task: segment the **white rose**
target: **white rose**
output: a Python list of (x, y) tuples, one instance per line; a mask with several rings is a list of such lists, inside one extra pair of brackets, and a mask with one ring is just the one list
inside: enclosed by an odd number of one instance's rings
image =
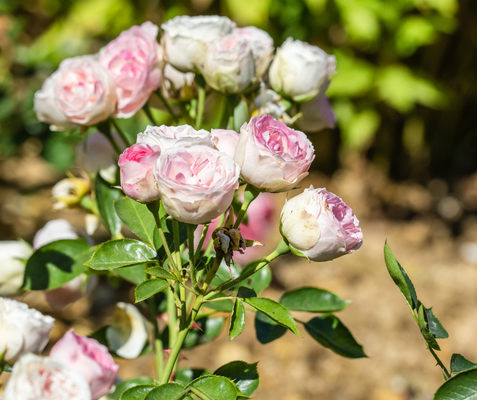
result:
[(22, 285), (25, 267), (25, 263), (21, 260), (27, 260), (33, 252), (30, 246), (24, 242), (20, 241), (2, 241), (0, 244), (0, 296), (8, 296), (15, 295), (20, 289)]
[(216, 16), (178, 16), (161, 25), (164, 33), (161, 39), (161, 43), (164, 48), (164, 59), (178, 69), (184, 72), (194, 72), (202, 68), (208, 44), (214, 40), (230, 33), (237, 26), (231, 20), (226, 17)]
[(58, 240), (69, 239), (77, 239), (78, 235), (76, 231), (71, 224), (67, 221), (63, 219), (55, 219), (47, 222), (43, 228), (37, 231), (33, 240), (33, 246), (35, 250), (47, 244)]
[(270, 83), (273, 89), (279, 93), (300, 102), (308, 101), (320, 93), (325, 91), (329, 83), (330, 77), (335, 73), (336, 61), (334, 56), (329, 55), (320, 48), (301, 41), (288, 38), (278, 50), (276, 55), (271, 65), (269, 73)]
[(196, 130), (189, 125), (171, 126), (162, 125), (160, 126), (147, 126), (145, 131), (138, 134), (137, 137), (137, 143), (144, 143), (152, 146), (159, 145), (162, 151), (175, 146), (180, 142), (188, 145), (199, 144), (212, 146), (211, 137), (211, 133), (203, 129), (199, 130)]
[(255, 63), (251, 49), (246, 40), (238, 35), (230, 34), (218, 39), (209, 45), (205, 57), (204, 68), (202, 72), (207, 83), (214, 89), (221, 92), (230, 94), (239, 93), (246, 89), (255, 78)]
[(235, 35), (239, 35), (245, 39), (249, 45), (252, 51), (255, 62), (256, 70), (256, 77), (258, 78), (262, 76), (267, 70), (271, 60), (272, 60), (274, 51), (274, 42), (270, 35), (266, 32), (253, 26), (242, 28), (234, 29), (233, 34)]
[(12, 370), (12, 374), (5, 388), (2, 399), (9, 400), (91, 400), (91, 392), (88, 384), (85, 379), (81, 374), (66, 367), (60, 363), (48, 357), (41, 357), (30, 354), (26, 354), (16, 363)]
[(35, 309), (31, 309), (24, 303), (9, 299), (4, 298), (0, 298), (0, 354), (4, 353), (4, 360), (10, 364), (14, 362), (23, 354), (41, 352), (48, 342), (49, 334), (54, 324), (54, 319), (49, 316), (45, 316)]
[(184, 73), (178, 70), (169, 64), (166, 64), (164, 68), (164, 78), (162, 86), (162, 92), (165, 97), (174, 100), (185, 101), (193, 99), (196, 95), (195, 74), (191, 72)]

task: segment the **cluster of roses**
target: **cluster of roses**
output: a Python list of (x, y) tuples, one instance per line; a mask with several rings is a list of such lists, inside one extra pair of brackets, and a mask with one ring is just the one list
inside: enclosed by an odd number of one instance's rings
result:
[[(290, 128), (268, 115), (254, 116), (242, 126), (240, 134), (231, 130), (213, 129), (211, 133), (204, 130), (197, 131), (187, 125), (175, 127), (156, 127), (148, 126), (145, 132), (137, 134), (137, 143), (125, 150), (119, 158), (121, 186), (125, 194), (137, 201), (146, 202), (161, 200), (167, 213), (177, 220), (191, 224), (207, 223), (222, 214), (230, 207), (240, 179), (259, 191), (282, 192), (295, 188), (307, 174), (314, 157), (313, 146), (304, 133)], [(362, 242), (362, 235), (358, 221), (350, 209), (340, 198), (324, 190), (311, 187), (285, 204), (281, 216), (281, 230), (286, 240), (297, 250), (313, 261), (326, 261), (343, 255), (360, 247)]]
[[(296, 102), (304, 102), (302, 124), (313, 130), (334, 125), (334, 115), (324, 94), (335, 71), (335, 57), (327, 54), (319, 48), (297, 40), (288, 39), (277, 51), (274, 57), (274, 42), (266, 32), (255, 27), (236, 28), (235, 24), (226, 17), (214, 16), (179, 16), (161, 25), (163, 32), (160, 43), (156, 40), (160, 29), (149, 21), (124, 31), (95, 55), (80, 56), (64, 60), (56, 71), (44, 83), (42, 89), (35, 94), (34, 107), (39, 119), (50, 124), (52, 130), (62, 130), (83, 126), (92, 126), (110, 117), (129, 118), (145, 105), (153, 92), (170, 99), (188, 101), (195, 97), (194, 74), (201, 74), (210, 87), (225, 94), (234, 94), (243, 92), (268, 72), (268, 80), (273, 90), (263, 90), (254, 100), (254, 108), (277, 117), (286, 115), (284, 106), (277, 101), (281, 98), (277, 93)], [(308, 108), (313, 110), (308, 118), (304, 118)]]

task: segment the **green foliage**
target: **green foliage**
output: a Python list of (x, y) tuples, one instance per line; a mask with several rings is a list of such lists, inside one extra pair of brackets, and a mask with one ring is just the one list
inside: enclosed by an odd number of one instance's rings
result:
[(477, 398), (477, 369), (471, 369), (459, 373), (448, 380), (437, 390), (434, 396), (434, 400), (452, 400), (473, 399)]
[(210, 342), (218, 336), (222, 330), (224, 325), (224, 318), (220, 317), (203, 317), (196, 320), (196, 322), (200, 329), (195, 328), (195, 329), (190, 330), (185, 339), (184, 342), (183, 348), (187, 349), (195, 347), (201, 344), (204, 344)]
[(150, 279), (143, 282), (136, 287), (135, 292), (135, 297), (136, 303), (143, 301), (151, 297), (156, 294), (165, 290), (170, 287), (168, 281), (161, 279)]
[(209, 375), (212, 373), (204, 369), (190, 368), (182, 368), (177, 371), (175, 377), (175, 381), (180, 384), (185, 386), (195, 379), (203, 375)]
[(424, 307), (421, 303), (418, 308), (418, 323), (421, 333), (426, 341), (427, 344), (432, 348), (440, 351), (440, 348), (433, 334), (429, 330), (425, 315)]
[[(240, 284), (236, 288), (244, 286), (251, 288), (258, 294), (270, 285), (272, 278), (272, 274), (269, 265), (263, 268), (258, 272), (254, 274)], [(242, 271), (240, 275), (242, 275), (246, 273), (262, 261), (260, 260), (250, 264)]]
[(155, 388), (146, 395), (145, 400), (173, 400), (177, 397), (184, 391), (184, 387), (177, 383), (166, 383)]
[(140, 264), (127, 267), (118, 268), (113, 271), (114, 274), (131, 283), (138, 285), (143, 282), (147, 279), (146, 270), (148, 264)]
[(451, 358), (450, 366), (450, 370), (452, 374), (457, 374), (461, 372), (476, 368), (477, 368), (477, 364), (470, 361), (460, 354), (456, 353), (454, 353)]
[(289, 310), (322, 313), (334, 312), (343, 310), (350, 302), (342, 299), (338, 296), (326, 290), (312, 287), (303, 287), (301, 288), (289, 291), (283, 294), (280, 300), (280, 303)]
[(177, 277), (165, 269), (160, 267), (151, 267), (153, 268), (148, 268), (145, 272), (150, 275), (154, 276), (158, 278), (174, 280), (177, 281)]
[(28, 260), (25, 269), (23, 287), (26, 290), (48, 290), (58, 288), (88, 270), (84, 264), (91, 256), (93, 249), (82, 239), (74, 240), (61, 240), (49, 243), (36, 250)]
[(124, 392), (122, 394), (120, 398), (120, 400), (145, 400), (146, 397), (148, 393), (152, 391), (156, 386), (154, 385), (146, 384), (144, 385), (137, 385), (128, 389)]
[(235, 400), (237, 397), (237, 389), (235, 385), (227, 378), (222, 376), (216, 376), (211, 375), (200, 377), (190, 383), (187, 387), (191, 387), (195, 389), (199, 391), (197, 392), (209, 397), (212, 400)]
[(263, 313), (257, 311), (255, 317), (255, 328), (257, 340), (262, 344), (266, 344), (271, 342), (283, 336), (286, 332), (287, 328), (276, 322)]
[(122, 192), (120, 190), (112, 188), (110, 183), (109, 183), (102, 178), (100, 174), (97, 174), (94, 187), (98, 208), (102, 220), (106, 228), (112, 235), (116, 235), (120, 233), (122, 225), (121, 226), (121, 221), (118, 217), (114, 209), (114, 201), (118, 199), (122, 196)]
[(238, 388), (243, 395), (247, 396), (251, 396), (258, 387), (260, 381), (257, 369), (257, 363), (251, 364), (241, 361), (233, 361), (222, 366), (215, 371), (214, 375), (224, 376), (231, 380)]
[(141, 376), (143, 377), (138, 377), (126, 380), (121, 382), (117, 385), (116, 386), (114, 392), (108, 395), (109, 396), (111, 400), (119, 400), (122, 393), (128, 389), (135, 386), (140, 385), (144, 385), (153, 384), (154, 380), (152, 379), (153, 378)]
[[(224, 299), (223, 301), (213, 302), (207, 302), (203, 304), (203, 306), (214, 310), (231, 312), (234, 306), (234, 304), (232, 300), (228, 299)], [(218, 299), (219, 298), (226, 297), (224, 294), (220, 293), (218, 294), (213, 296), (210, 300)]]
[(237, 298), (235, 302), (231, 316), (230, 315), (229, 336), (230, 340), (234, 339), (241, 334), (245, 326), (246, 321), (246, 317), (245, 308), (241, 299)]

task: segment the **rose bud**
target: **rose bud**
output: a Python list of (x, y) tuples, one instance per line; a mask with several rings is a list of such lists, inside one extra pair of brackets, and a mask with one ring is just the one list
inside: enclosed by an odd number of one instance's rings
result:
[(148, 21), (139, 26), (134, 26), (122, 32), (117, 38), (101, 49), (99, 59), (100, 63), (112, 76), (116, 85), (116, 92), (118, 101), (116, 116), (120, 118), (129, 118), (142, 108), (152, 92), (158, 88), (161, 82), (162, 50), (157, 41), (159, 27)]
[(13, 296), (19, 292), (23, 283), (23, 279), (25, 267), (25, 260), (29, 258), (32, 253), (32, 249), (27, 243), (20, 241), (0, 241), (0, 296)]
[(335, 124), (335, 116), (329, 100), (323, 93), (309, 102), (301, 103), (301, 109), (302, 116), (297, 120), (296, 125), (304, 131), (314, 133), (322, 130), (326, 128), (334, 128)]
[(215, 16), (178, 16), (161, 25), (164, 33), (161, 39), (161, 43), (164, 48), (164, 59), (169, 63), (182, 72), (195, 72), (202, 69), (208, 44), (214, 40), (224, 36), (232, 32), (236, 25), (228, 17)]
[(184, 73), (178, 70), (169, 64), (166, 64), (164, 68), (164, 78), (162, 86), (162, 93), (166, 98), (179, 101), (189, 101), (196, 97), (196, 93), (195, 74), (190, 72)]
[(240, 135), (236, 132), (232, 130), (220, 129), (211, 129), (211, 136), (212, 142), (218, 150), (227, 154), (233, 159), (235, 152), (239, 139)]
[(9, 364), (13, 363), (22, 355), (28, 353), (38, 353), (42, 351), (48, 342), (50, 332), (54, 324), (54, 319), (49, 316), (45, 316), (35, 309), (31, 309), (24, 303), (9, 299), (4, 298), (0, 298), (0, 354), (4, 354), (3, 360)]
[(148, 336), (152, 329), (150, 322), (144, 317), (134, 305), (128, 303), (118, 302), (116, 306), (111, 322), (106, 331), (106, 335), (110, 348), (119, 356), (126, 359), (133, 359), (139, 356), (148, 340)]
[(359, 226), (359, 222), (353, 213), (351, 208), (344, 203), (341, 198), (323, 188), (314, 189), (311, 185), (309, 189), (305, 189), (303, 193), (286, 202), (280, 215), (281, 232), (293, 250), (313, 261), (328, 261), (347, 254), (360, 248), (363, 241), (363, 235)]
[(329, 55), (320, 48), (301, 41), (288, 38), (278, 50), (276, 55), (271, 65), (269, 73), (270, 84), (275, 91), (298, 102), (308, 101), (320, 93), (324, 93), (329, 83), (330, 77), (335, 73), (336, 61), (334, 56)]
[(234, 28), (232, 34), (241, 36), (246, 40), (252, 51), (255, 62), (256, 72), (256, 77), (258, 78), (262, 76), (267, 70), (271, 60), (272, 60), (274, 51), (274, 42), (270, 35), (266, 32), (253, 26), (235, 29)]
[(120, 168), (120, 175), (121, 187), (124, 193), (131, 198), (137, 201), (144, 202), (150, 202), (159, 199), (159, 194), (155, 187), (153, 172), (153, 166), (161, 154), (159, 146), (151, 146), (147, 144), (137, 143), (125, 150), (119, 157), (118, 164)]
[(277, 94), (277, 93), (270, 89), (266, 89), (263, 87), (258, 95), (254, 98), (254, 106), (251, 110), (252, 115), (256, 115), (267, 114), (278, 120), (283, 122), (288, 125), (291, 125), (291, 120), (290, 116), (286, 112), (286, 107), (281, 100), (281, 96)]
[(77, 177), (67, 171), (68, 178), (61, 180), (52, 187), (52, 196), (55, 202), (52, 209), (62, 209), (75, 207), (81, 200), (91, 189), (91, 178), (83, 171), (81, 171), (81, 176)]
[(235, 189), (238, 189), (240, 169), (230, 156), (204, 145), (197, 145), (188, 147), (174, 147), (165, 151), (157, 161), (154, 167), (154, 173), (158, 189), (166, 212), (175, 219), (186, 223), (197, 224), (208, 222), (224, 213), (230, 205), (233, 199)]
[(212, 145), (210, 132), (202, 129), (197, 131), (188, 125), (172, 126), (160, 125), (162, 126), (148, 126), (144, 132), (137, 135), (137, 143), (141, 143), (151, 145), (151, 146), (156, 145), (163, 151), (176, 145), (178, 141), (183, 141), (182, 143), (186, 143), (182, 139), (187, 139), (187, 144), (205, 144), (209, 141), (211, 147)]
[[(93, 125), (106, 119), (115, 111), (117, 101), (114, 81), (107, 71), (100, 65), (95, 56), (80, 56), (63, 60), (57, 71), (49, 78), (51, 82), (45, 83), (44, 88), (35, 95), (35, 110), (39, 119), (55, 126), (58, 122), (58, 110), (71, 122), (80, 125)], [(53, 100), (57, 107), (50, 107)], [(54, 98), (49, 98), (50, 93)], [(49, 85), (52, 85), (52, 91)]]
[(290, 128), (283, 123), (273, 119), (269, 114), (252, 117), (249, 123), (242, 126), (240, 138), (235, 154), (234, 159), (241, 168), (241, 174), (244, 180), (262, 191), (275, 192), (281, 192), (291, 190), (308, 174), (308, 170), (314, 158), (314, 148), (304, 133)]
[(107, 348), (94, 339), (76, 334), (72, 328), (53, 346), (50, 352), (50, 358), (79, 373), (85, 378), (90, 387), (91, 391), (92, 400), (98, 399), (110, 392), (112, 386), (119, 368), (115, 363)]
[(31, 354), (26, 354), (20, 358), (18, 362), (13, 367), (11, 376), (6, 385), (2, 400), (91, 400), (91, 392), (87, 382), (79, 373), (48, 357), (41, 357)]
[(255, 64), (252, 52), (250, 47), (245, 39), (238, 35), (230, 34), (211, 43), (208, 48), (205, 57), (204, 67), (202, 71), (204, 77), (209, 86), (218, 91), (229, 94), (239, 93), (245, 90), (255, 78)]

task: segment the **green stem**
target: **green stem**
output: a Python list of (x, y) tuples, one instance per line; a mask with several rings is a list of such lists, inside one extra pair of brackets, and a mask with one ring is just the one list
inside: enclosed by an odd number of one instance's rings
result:
[[(213, 239), (211, 238), (206, 249), (204, 253), (204, 256), (208, 256), (211, 252), (213, 247)], [(216, 226), (217, 227), (223, 226), (222, 225), (225, 219), (225, 214), (226, 213), (222, 214)]]
[(117, 144), (112, 137), (111, 133), (110, 132), (108, 133), (102, 131), (103, 134), (107, 139), (117, 154), (120, 155), (122, 152), (118, 146)]
[(207, 234), (209, 228), (209, 224), (206, 224), (203, 229), (202, 231), (201, 238), (197, 247), (194, 258), (196, 260), (199, 258), (201, 250)]
[(439, 366), (442, 368), (444, 375), (445, 379), (448, 380), (451, 376), (446, 368), (442, 362), (429, 344), (426, 342), (427, 347)]
[(191, 279), (192, 286), (196, 286), (196, 281), (195, 260), (194, 235), (195, 229), (195, 225), (187, 224), (188, 234), (189, 259), (189, 267)]
[(174, 122), (174, 123), (178, 124), (179, 123), (179, 119), (177, 117), (174, 113), (170, 105), (161, 92), (159, 88), (157, 91), (155, 91), (156, 94), (159, 98), (168, 111), (172, 118)]
[(234, 225), (234, 228), (237, 229), (245, 216), (248, 208), (253, 200), (257, 198), (260, 193), (256, 188), (249, 184), (247, 184), (244, 194), (244, 201), (242, 205)]
[(174, 248), (175, 262), (180, 272), (182, 278), (182, 264), (180, 246), (179, 227), (179, 223), (176, 219), (172, 219), (173, 233), (174, 244)]
[(216, 257), (214, 263), (214, 265), (209, 270), (207, 273), (205, 281), (203, 286), (202, 287), (202, 292), (205, 293), (216, 274), (219, 268), (223, 258), (223, 254), (220, 253), (216, 253)]
[(164, 368), (164, 359), (162, 351), (163, 349), (163, 344), (160, 338), (158, 323), (157, 318), (157, 304), (153, 295), (149, 300), (149, 305), (150, 313), (154, 328), (154, 341), (153, 345), (154, 353), (154, 362), (156, 374), (156, 378), (159, 382), (162, 376)]
[(183, 102), (179, 102), (179, 107), (181, 111), (181, 113), (184, 119), (185, 123), (192, 126), (193, 124), (192, 118), (191, 117), (184, 103)]
[(195, 129), (199, 130), (200, 128), (201, 130), (205, 101), (205, 97), (206, 93), (205, 88), (206, 83), (202, 75), (197, 74), (195, 80), (197, 84), (198, 88), (198, 101), (196, 118)]
[(130, 141), (128, 136), (125, 133), (119, 126), (117, 122), (114, 119), (110, 118), (111, 124), (112, 124), (122, 139), (126, 147), (130, 147), (132, 145)]
[(168, 317), (169, 339), (169, 348), (172, 348), (176, 340), (177, 334), (177, 320), (175, 299), (172, 287), (167, 292), (167, 309)]
[(192, 386), (189, 387), (189, 388), (192, 393), (196, 396), (200, 398), (202, 400), (212, 400), (209, 396), (200, 390)]
[(145, 113), (150, 121), (154, 126), (158, 126), (157, 125), (156, 121), (155, 121), (149, 106), (148, 102), (146, 102), (143, 107), (143, 109)]

